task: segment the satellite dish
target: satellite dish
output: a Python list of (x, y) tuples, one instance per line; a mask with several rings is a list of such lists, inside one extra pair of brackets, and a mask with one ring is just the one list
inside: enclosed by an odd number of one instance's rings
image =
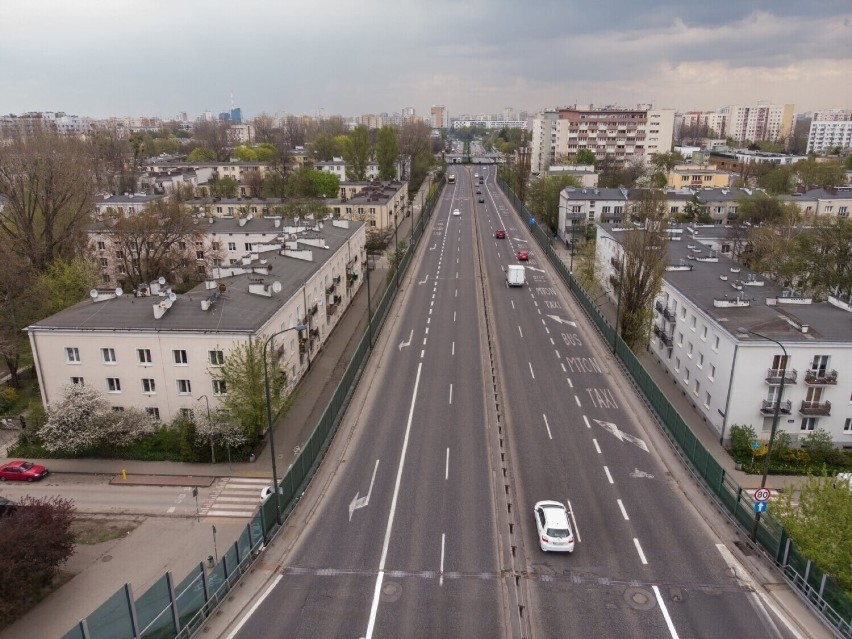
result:
[(274, 281), (272, 285), (272, 291), (277, 294), (278, 293), (282, 290), (282, 286), (280, 282), (281, 281)]
[(172, 302), (173, 302), (177, 299), (177, 295), (173, 292), (170, 292), (168, 295), (168, 299)]
[(115, 292), (116, 297), (120, 297), (122, 296), (124, 292), (122, 288), (120, 287), (116, 287)]
[(98, 290), (93, 288), (94, 289), (91, 289), (89, 294), (92, 299), (96, 299), (98, 296)]
[(173, 300), (171, 298), (167, 298), (164, 302), (165, 307), (166, 309), (170, 309), (171, 308), (173, 304)]
[(161, 275), (158, 279), (158, 282), (161, 286), (165, 284), (166, 283), (166, 279), (162, 276)]

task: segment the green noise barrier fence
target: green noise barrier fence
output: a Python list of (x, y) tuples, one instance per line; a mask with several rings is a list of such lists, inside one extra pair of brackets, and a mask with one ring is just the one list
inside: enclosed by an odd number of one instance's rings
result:
[[(504, 181), (498, 179), (498, 184), (523, 222), (528, 224), (537, 243), (609, 345), (614, 345), (614, 351), (651, 407), (665, 427), (664, 431), (693, 472), (702, 479), (706, 489), (741, 528), (750, 534), (755, 522), (754, 501), (751, 493), (738, 485), (704, 446), (647, 372), (639, 360), (604, 317), (596, 305), (551, 246), (551, 236), (540, 226), (524, 204)], [(778, 520), (768, 512), (761, 517), (757, 530), (757, 542), (774, 562), (788, 581), (808, 604), (839, 637), (852, 637), (852, 598), (817, 566), (797, 549)]]
[(228, 548), (219, 562), (206, 568), (203, 561), (180, 582), (175, 584), (171, 571), (167, 573), (137, 599), (131, 587), (128, 583), (65, 634), (63, 639), (187, 639), (199, 630), (257, 558), (262, 550), (282, 528), (276, 520), (276, 497), (284, 521), (296, 506), (328, 449), (372, 351), (372, 344), (382, 327), (398, 290), (399, 280), (410, 265), (414, 250), (423, 236), (426, 224), (433, 214), (442, 194), (444, 183), (442, 178), (425, 201), (419, 219), (413, 220), (408, 245), (393, 276), (375, 310), (332, 397), (303, 449), (279, 483), (279, 492), (268, 497), (234, 544)]

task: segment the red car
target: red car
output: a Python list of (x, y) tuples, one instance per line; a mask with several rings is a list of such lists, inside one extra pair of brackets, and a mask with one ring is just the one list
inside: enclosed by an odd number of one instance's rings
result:
[(498, 239), (504, 239), (506, 238), (506, 234), (505, 230), (501, 229), (499, 229), (495, 231), (495, 238)]
[(527, 250), (519, 250), (517, 254), (517, 259), (520, 261), (528, 261), (529, 259), (529, 251)]
[(10, 462), (0, 466), (0, 481), (12, 480), (23, 481), (32, 481), (44, 478), (50, 473), (45, 466), (34, 464), (31, 462), (18, 460)]

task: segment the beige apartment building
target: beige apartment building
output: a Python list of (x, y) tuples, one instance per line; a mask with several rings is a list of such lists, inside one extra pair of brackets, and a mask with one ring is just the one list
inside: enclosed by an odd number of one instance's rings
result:
[[(389, 182), (374, 181), (369, 183), (364, 183), (363, 187), (353, 195), (346, 194), (338, 200), (326, 200), (327, 205), (333, 212), (334, 216), (338, 218), (365, 222), (370, 227), (383, 232), (396, 227), (408, 211), (408, 183), (394, 180)], [(346, 188), (355, 188), (351, 185), (360, 183), (347, 183)]]
[(669, 172), (667, 186), (671, 188), (689, 188), (693, 189), (702, 188), (729, 188), (731, 181), (731, 174), (726, 171), (718, 170), (715, 165), (698, 165), (685, 164), (677, 165)]

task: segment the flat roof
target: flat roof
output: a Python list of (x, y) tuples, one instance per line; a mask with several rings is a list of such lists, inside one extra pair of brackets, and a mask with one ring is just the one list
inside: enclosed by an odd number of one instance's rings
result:
[[(201, 310), (201, 301), (210, 298), (215, 289), (208, 289), (201, 283), (186, 293), (178, 295), (171, 308), (159, 319), (155, 319), (152, 306), (166, 298), (158, 296), (137, 297), (131, 293), (103, 301), (86, 300), (31, 325), (28, 330), (62, 330), (180, 332), (255, 332), (273, 316), (327, 261), (358, 232), (363, 223), (348, 221), (348, 229), (325, 222), (322, 229), (302, 232), (300, 239), (323, 238), (328, 249), (321, 248), (301, 242), (298, 248), (313, 250), (313, 261), (279, 255), (278, 251), (263, 252), (253, 264), (258, 267), (263, 259), (271, 269), (267, 274), (249, 273), (217, 279), (217, 283), (225, 285), (226, 289), (208, 311)], [(249, 283), (262, 282), (268, 286), (277, 280), (282, 286), (281, 292), (268, 297), (248, 292)]]

